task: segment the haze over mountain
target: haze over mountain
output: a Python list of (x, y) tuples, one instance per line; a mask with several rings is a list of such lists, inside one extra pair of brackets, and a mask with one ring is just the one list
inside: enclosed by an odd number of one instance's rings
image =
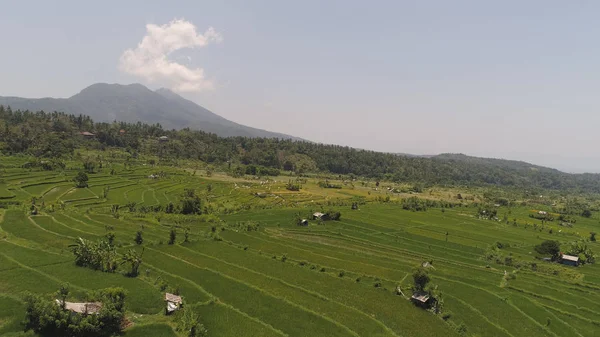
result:
[(160, 123), (165, 129), (176, 129), (187, 128), (196, 129), (226, 137), (236, 136), (293, 139), (301, 139), (288, 135), (245, 126), (226, 119), (193, 102), (186, 99), (169, 90), (164, 88), (153, 91), (140, 84), (133, 84), (127, 85), (99, 83), (89, 86), (70, 98), (43, 98), (35, 99), (16, 97), (0, 97), (0, 105), (10, 106), (13, 110), (17, 109), (35, 111), (60, 111), (72, 114), (79, 114), (88, 115), (98, 122), (109, 122), (114, 120), (131, 122)]

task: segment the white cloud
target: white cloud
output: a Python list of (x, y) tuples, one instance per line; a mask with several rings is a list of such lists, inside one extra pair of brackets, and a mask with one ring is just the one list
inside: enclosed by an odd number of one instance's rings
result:
[(151, 83), (159, 83), (179, 92), (196, 92), (213, 89), (214, 85), (212, 81), (206, 78), (202, 68), (192, 68), (168, 59), (171, 53), (184, 48), (196, 48), (203, 47), (213, 42), (218, 43), (222, 41), (222, 36), (211, 27), (203, 34), (198, 34), (194, 25), (190, 22), (181, 19), (172, 21), (160, 26), (153, 24), (146, 25), (147, 33), (135, 49), (128, 49), (120, 56), (119, 69), (124, 72), (137, 76)]

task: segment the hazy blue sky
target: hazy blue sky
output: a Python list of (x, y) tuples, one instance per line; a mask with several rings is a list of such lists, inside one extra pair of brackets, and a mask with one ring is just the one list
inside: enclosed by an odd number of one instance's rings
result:
[[(233, 121), (256, 127), (287, 133), (314, 141), (339, 144), (382, 151), (428, 154), (447, 152), (525, 160), (570, 171), (600, 171), (600, 153), (595, 149), (600, 142), (600, 43), (600, 1), (444, 1), (166, 1), (0, 1), (0, 95), (69, 97), (94, 82), (123, 83), (140, 82), (154, 89), (165, 85), (177, 89), (186, 97)], [(177, 18), (197, 28), (197, 39), (189, 39), (189, 27), (170, 25)], [(142, 48), (137, 47), (147, 33), (155, 38)], [(154, 24), (154, 34), (148, 33), (147, 24)], [(171, 39), (182, 31), (183, 39)], [(125, 67), (122, 57), (129, 50)], [(210, 26), (215, 30), (204, 34)]]

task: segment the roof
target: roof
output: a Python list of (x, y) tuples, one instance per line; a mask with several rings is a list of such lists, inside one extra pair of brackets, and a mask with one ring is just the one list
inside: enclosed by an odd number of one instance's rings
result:
[(321, 217), (325, 214), (320, 212), (315, 212), (313, 215), (313, 216), (317, 217)]
[(413, 299), (419, 301), (423, 303), (425, 303), (429, 300), (430, 296), (426, 293), (415, 293), (410, 297)]
[(80, 132), (81, 135), (86, 136), (94, 136), (94, 134), (87, 131), (82, 131), (84, 132)]
[[(65, 309), (76, 313), (87, 314), (98, 314), (102, 307), (102, 303), (98, 302), (82, 302), (84, 303), (67, 302), (65, 300)], [(56, 303), (60, 305), (61, 301), (56, 298)]]
[(182, 298), (179, 296), (169, 293), (165, 293), (165, 300), (169, 302), (181, 304), (182, 302)]
[(160, 135), (159, 139), (165, 140), (169, 138), (166, 136), (161, 136)]
[(574, 261), (572, 262), (577, 262), (579, 261), (579, 257), (568, 255), (563, 254), (562, 257), (563, 260)]

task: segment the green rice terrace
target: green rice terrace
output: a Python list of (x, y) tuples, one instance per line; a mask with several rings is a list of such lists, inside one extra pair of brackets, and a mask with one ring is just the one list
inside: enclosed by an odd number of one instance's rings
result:
[[(27, 165), (31, 157), (0, 157), (0, 336), (52, 335), (41, 330), (27, 329), (25, 313), (33, 311), (32, 304), (53, 303), (64, 294), (63, 303), (103, 302), (106, 307), (111, 296), (99, 290), (118, 287), (126, 294), (119, 328), (125, 336), (497, 336), (600, 336), (600, 267), (592, 262), (600, 247), (593, 234), (598, 230), (600, 213), (595, 199), (557, 194), (535, 195), (509, 191), (474, 188), (415, 187), (342, 176), (283, 176), (258, 178), (251, 175), (227, 175), (187, 161), (164, 166), (147, 159), (105, 161), (104, 167), (84, 167), (81, 161), (68, 162), (63, 170), (45, 170)], [(560, 215), (554, 210), (574, 200), (585, 201), (591, 210), (581, 215)], [(168, 315), (164, 293), (179, 295), (183, 303)], [(577, 254), (576, 266), (554, 259), (568, 253)], [(96, 317), (87, 311), (92, 326)]]

